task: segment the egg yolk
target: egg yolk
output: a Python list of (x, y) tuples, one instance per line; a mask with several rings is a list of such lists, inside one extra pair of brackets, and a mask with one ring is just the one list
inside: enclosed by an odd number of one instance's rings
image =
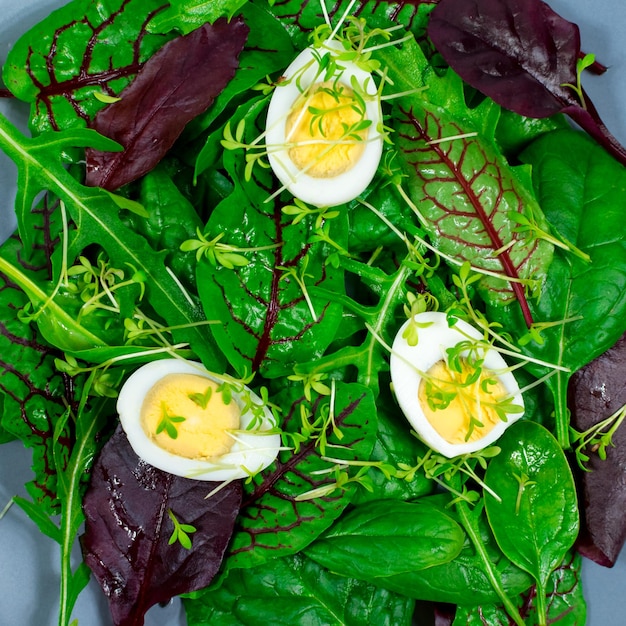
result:
[(223, 395), (214, 381), (203, 376), (191, 374), (169, 374), (161, 379), (149, 390), (144, 399), (141, 410), (141, 424), (147, 436), (162, 448), (176, 455), (196, 460), (211, 460), (228, 453), (234, 442), (227, 432), (239, 429), (241, 412), (235, 400), (225, 403)]
[(461, 372), (452, 371), (444, 361), (440, 360), (429, 369), (426, 377), (421, 380), (418, 392), (418, 400), (428, 421), (444, 440), (452, 444), (460, 444), (484, 438), (501, 419), (495, 408), (498, 401), (508, 396), (507, 391), (494, 373), (484, 368), (473, 381), (476, 371), (465, 360), (461, 360)]
[(314, 84), (309, 92), (297, 100), (286, 121), (286, 140), (289, 145), (293, 144), (288, 153), (293, 163), (311, 177), (318, 178), (332, 178), (349, 170), (358, 162), (364, 150), (368, 132), (368, 128), (358, 128), (366, 118), (364, 105), (356, 99), (353, 90), (341, 82), (327, 82)]

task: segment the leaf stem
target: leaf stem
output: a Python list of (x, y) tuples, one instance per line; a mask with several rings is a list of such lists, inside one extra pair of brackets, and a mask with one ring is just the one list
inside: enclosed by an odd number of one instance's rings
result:
[(487, 552), (474, 519), (468, 505), (462, 500), (456, 501), (456, 509), (460, 520), (484, 566), (484, 570), (493, 588), (503, 604), (507, 613), (517, 626), (525, 626), (525, 623), (514, 603), (504, 590), (498, 573)]

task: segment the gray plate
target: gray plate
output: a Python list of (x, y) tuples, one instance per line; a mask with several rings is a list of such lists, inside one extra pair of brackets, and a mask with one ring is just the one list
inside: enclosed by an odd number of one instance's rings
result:
[[(19, 508), (14, 505), (0, 522), (0, 626), (56, 626), (57, 620), (59, 575), (57, 545), (40, 534)], [(564, 17), (579, 24), (581, 30), (583, 51), (595, 53), (598, 60), (611, 68), (604, 77), (587, 77), (584, 84), (608, 128), (626, 146), (626, 56), (623, 40), (626, 29), (626, 3), (622, 0), (551, 0), (550, 5)], [(585, 561), (583, 572), (585, 595), (588, 602), (588, 625), (593, 626), (622, 626), (626, 612), (626, 595), (623, 590), (626, 577), (626, 555), (622, 556), (614, 568), (606, 569)], [(59, 0), (0, 0), (0, 65), (4, 61), (15, 39), (54, 8), (64, 3)], [(2, 445), (0, 456), (0, 510), (15, 494), (26, 495), (23, 484), (31, 479), (30, 454), (18, 442)], [(0, 153), (0, 242), (13, 231), (15, 223), (12, 206), (15, 190), (16, 171), (11, 161)], [(79, 598), (74, 617), (78, 618), (80, 626), (112, 626), (105, 600), (93, 580)], [(185, 621), (179, 601), (175, 601), (165, 608), (155, 607), (147, 614), (146, 626), (183, 626)], [(0, 110), (23, 129), (27, 112), (17, 104), (0, 100)], [(77, 563), (81, 555), (77, 550), (75, 556)]]

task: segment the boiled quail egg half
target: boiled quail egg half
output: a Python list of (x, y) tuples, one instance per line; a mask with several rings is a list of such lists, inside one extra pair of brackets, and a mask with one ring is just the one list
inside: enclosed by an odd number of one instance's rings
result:
[(152, 361), (138, 368), (126, 381), (119, 393), (117, 408), (122, 426), (135, 453), (146, 462), (166, 472), (193, 479), (209, 481), (226, 481), (246, 477), (262, 470), (272, 463), (278, 454), (281, 442), (272, 413), (256, 394), (242, 384), (234, 384), (208, 371), (199, 363), (175, 358)]
[(350, 61), (338, 58), (345, 50), (339, 42), (329, 39), (319, 48), (311, 46), (303, 50), (287, 68), (275, 88), (268, 108), (265, 139), (270, 166), (279, 180), (291, 194), (302, 201), (318, 207), (339, 205), (355, 198), (365, 190), (374, 176), (381, 158), (383, 140), (380, 132), (382, 115), (376, 86), (371, 74)]
[[(400, 408), (419, 437), (434, 450), (449, 458), (478, 451), (495, 442), (513, 422), (523, 416), (524, 403), (519, 387), (509, 367), (499, 352), (484, 341), (482, 333), (459, 318), (452, 326), (448, 322), (448, 317), (443, 312), (424, 312), (416, 315), (400, 328), (393, 342), (390, 363), (392, 386)], [(406, 333), (410, 323), (414, 332)]]

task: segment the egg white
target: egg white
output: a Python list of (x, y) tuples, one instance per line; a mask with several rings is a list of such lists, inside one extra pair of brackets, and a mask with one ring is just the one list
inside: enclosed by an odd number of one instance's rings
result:
[[(350, 62), (340, 61), (341, 66), (345, 68), (341, 74), (340, 81), (350, 87), (353, 76), (371, 97), (366, 103), (366, 116), (372, 123), (369, 128), (364, 150), (359, 159), (350, 169), (334, 177), (324, 178), (312, 177), (295, 165), (289, 156), (289, 149), (286, 145), (285, 123), (293, 105), (300, 95), (302, 90), (310, 86), (315, 79), (317, 66), (314, 55), (314, 48), (310, 47), (303, 50), (286, 69), (283, 75), (285, 79), (276, 86), (269, 105), (266, 121), (266, 134), (265, 138), (270, 166), (279, 180), (292, 195), (307, 203), (317, 207), (338, 205), (354, 199), (367, 188), (374, 176), (381, 158), (383, 141), (379, 131), (382, 116), (379, 99), (375, 97), (377, 89), (370, 73), (363, 70)], [(344, 51), (339, 42), (327, 41), (325, 47), (332, 51)], [(307, 64), (312, 61), (311, 65), (297, 81), (291, 79)], [(323, 54), (326, 49), (317, 50)]]
[[(239, 431), (235, 434), (236, 440), (228, 453), (223, 455), (215, 462), (191, 459), (179, 456), (163, 449), (147, 436), (141, 424), (141, 409), (145, 395), (160, 379), (170, 374), (190, 374), (203, 376), (218, 383), (223, 381), (210, 373), (199, 363), (177, 359), (164, 359), (151, 362), (137, 369), (127, 380), (120, 391), (117, 403), (117, 409), (122, 426), (135, 453), (146, 462), (166, 472), (188, 478), (207, 481), (226, 481), (243, 478), (261, 471), (273, 462), (280, 449), (281, 440), (279, 434), (264, 434), (275, 426), (275, 420), (268, 407), (264, 407), (264, 416), (260, 425), (256, 425), (254, 429), (247, 430), (254, 417), (251, 411), (242, 412)], [(244, 401), (233, 391), (233, 399), (242, 409)], [(246, 388), (255, 403), (262, 404), (261, 399), (253, 392)]]
[[(523, 412), (507, 414), (507, 422), (501, 420), (487, 433), (480, 439), (459, 444), (450, 443), (439, 434), (428, 420), (418, 399), (419, 386), (422, 379), (420, 372), (427, 372), (433, 365), (444, 357), (446, 349), (454, 346), (468, 338), (479, 340), (483, 337), (477, 329), (462, 320), (457, 320), (454, 326), (449, 327), (445, 313), (439, 312), (424, 312), (414, 316), (414, 321), (428, 326), (418, 328), (418, 344), (413, 346), (408, 344), (403, 334), (410, 321), (406, 322), (399, 330), (393, 342), (390, 363), (390, 370), (394, 393), (399, 405), (405, 416), (420, 438), (434, 450), (449, 458), (478, 451), (495, 442), (513, 422), (523, 416)], [(489, 348), (485, 354), (484, 367), (495, 373), (509, 395), (513, 397), (515, 405), (524, 407), (523, 398), (515, 378), (509, 371), (505, 371), (508, 367), (501, 355), (494, 348)]]

